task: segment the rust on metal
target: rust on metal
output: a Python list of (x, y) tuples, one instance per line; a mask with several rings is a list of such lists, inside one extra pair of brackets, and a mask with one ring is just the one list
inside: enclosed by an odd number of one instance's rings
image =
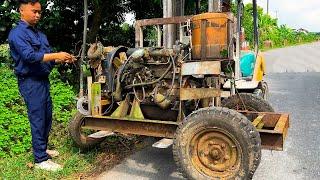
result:
[(180, 100), (185, 100), (200, 99), (216, 97), (219, 97), (221, 93), (222, 92), (218, 89), (212, 88), (181, 88), (180, 91)]
[(136, 22), (136, 26), (146, 26), (155, 25), (172, 24), (177, 24), (185, 22), (192, 18), (192, 16), (175, 16), (177, 17), (163, 18), (157, 18), (149, 19), (137, 20)]
[(252, 124), (258, 129), (262, 129), (264, 125), (264, 124), (262, 120), (264, 116), (265, 115), (259, 115), (258, 117), (253, 120)]
[(181, 74), (182, 76), (191, 75), (220, 75), (221, 71), (221, 62), (219, 61), (202, 61), (200, 62), (193, 62), (183, 63), (181, 69)]
[(262, 121), (264, 125), (262, 129), (257, 129), (260, 135), (262, 143), (262, 148), (272, 150), (277, 150), (282, 151), (284, 147), (284, 143), (285, 139), (287, 136), (289, 125), (289, 114), (285, 113), (262, 112), (261, 112), (260, 112), (238, 111), (244, 114), (248, 119), (252, 121), (258, 117), (263, 115)]
[(206, 49), (207, 41), (207, 36), (206, 32), (207, 28), (207, 20), (204, 19), (202, 20), (201, 21), (200, 29), (201, 35), (200, 39), (201, 37), (200, 43), (202, 48), (200, 49), (201, 59), (203, 61), (205, 61), (207, 58), (207, 47)]
[(137, 20), (135, 24), (135, 47), (143, 47), (143, 38), (144, 40), (143, 33), (143, 28), (144, 26), (148, 26), (157, 25), (158, 27), (158, 45), (161, 45), (161, 36), (160, 38), (161, 32), (159, 32), (159, 25), (174, 24), (178, 24), (186, 22), (191, 19), (192, 16), (175, 16), (177, 17), (163, 18), (157, 18), (149, 19)]
[(206, 174), (210, 177), (224, 177), (235, 172), (240, 168), (241, 162), (241, 147), (238, 141), (225, 130), (217, 128), (209, 128), (202, 130), (193, 137), (191, 141), (189, 146), (190, 150), (192, 164), (197, 170)]
[(177, 127), (177, 123), (173, 122), (152, 120), (146, 120), (127, 118), (114, 118), (106, 116), (101, 116), (97, 117), (85, 117), (84, 122), (85, 120), (85, 125), (81, 128), (88, 129), (99, 130), (116, 132), (121, 133), (130, 134), (143, 135), (148, 136), (159, 137), (174, 138), (174, 135)]

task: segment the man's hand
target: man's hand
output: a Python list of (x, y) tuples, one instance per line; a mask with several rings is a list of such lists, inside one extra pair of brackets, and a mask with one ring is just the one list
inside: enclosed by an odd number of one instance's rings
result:
[(46, 62), (51, 61), (55, 61), (57, 63), (72, 63), (77, 60), (74, 56), (68, 53), (64, 52), (58, 52), (60, 53), (55, 53), (45, 54), (43, 60), (44, 61)]
[(68, 53), (64, 52), (60, 52), (58, 53), (57, 53), (55, 62), (60, 63), (72, 63), (78, 59), (74, 58), (76, 57)]

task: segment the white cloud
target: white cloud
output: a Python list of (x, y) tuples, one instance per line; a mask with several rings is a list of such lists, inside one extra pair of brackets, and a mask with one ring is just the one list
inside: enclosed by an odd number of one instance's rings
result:
[[(320, 32), (320, 20), (319, 22), (320, 14), (320, 0), (307, 0), (303, 1), (299, 0), (269, 0), (269, 12), (273, 17), (277, 16), (280, 24), (286, 24), (290, 27), (295, 28), (303, 28), (307, 29), (311, 31), (315, 31)], [(259, 6), (261, 6), (266, 12), (267, 6), (267, 0), (257, 0)], [(245, 3), (252, 2), (252, 0), (244, 0)]]

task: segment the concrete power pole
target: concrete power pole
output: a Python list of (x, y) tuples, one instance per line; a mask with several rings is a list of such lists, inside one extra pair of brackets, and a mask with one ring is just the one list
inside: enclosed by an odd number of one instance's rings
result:
[(269, 0), (267, 0), (267, 15), (269, 15)]
[[(174, 26), (173, 24), (169, 24), (168, 27), (168, 33), (167, 44), (167, 48), (172, 48), (174, 43)], [(167, 5), (168, 9), (167, 14), (168, 12), (167, 17), (173, 17), (173, 9), (174, 11), (173, 4), (173, 0), (167, 0), (168, 4)]]
[[(168, 30), (168, 26), (167, 25), (163, 25), (163, 46), (166, 47), (167, 47)], [(163, 17), (166, 18), (168, 17), (168, 13), (166, 12), (168, 11), (167, 4), (168, 4), (167, 1), (169, 0), (163, 0)]]
[(208, 0), (208, 12), (222, 12), (222, 4), (221, 0)]

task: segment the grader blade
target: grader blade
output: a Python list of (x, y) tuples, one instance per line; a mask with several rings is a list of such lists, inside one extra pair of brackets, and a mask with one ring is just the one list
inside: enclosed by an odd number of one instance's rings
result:
[(263, 149), (276, 150), (282, 151), (284, 146), (284, 142), (287, 135), (288, 130), (289, 126), (289, 114), (283, 113), (261, 112), (240, 111), (240, 113), (244, 114), (247, 118), (253, 122), (253, 124), (257, 129), (257, 130), (260, 134), (262, 146)]

